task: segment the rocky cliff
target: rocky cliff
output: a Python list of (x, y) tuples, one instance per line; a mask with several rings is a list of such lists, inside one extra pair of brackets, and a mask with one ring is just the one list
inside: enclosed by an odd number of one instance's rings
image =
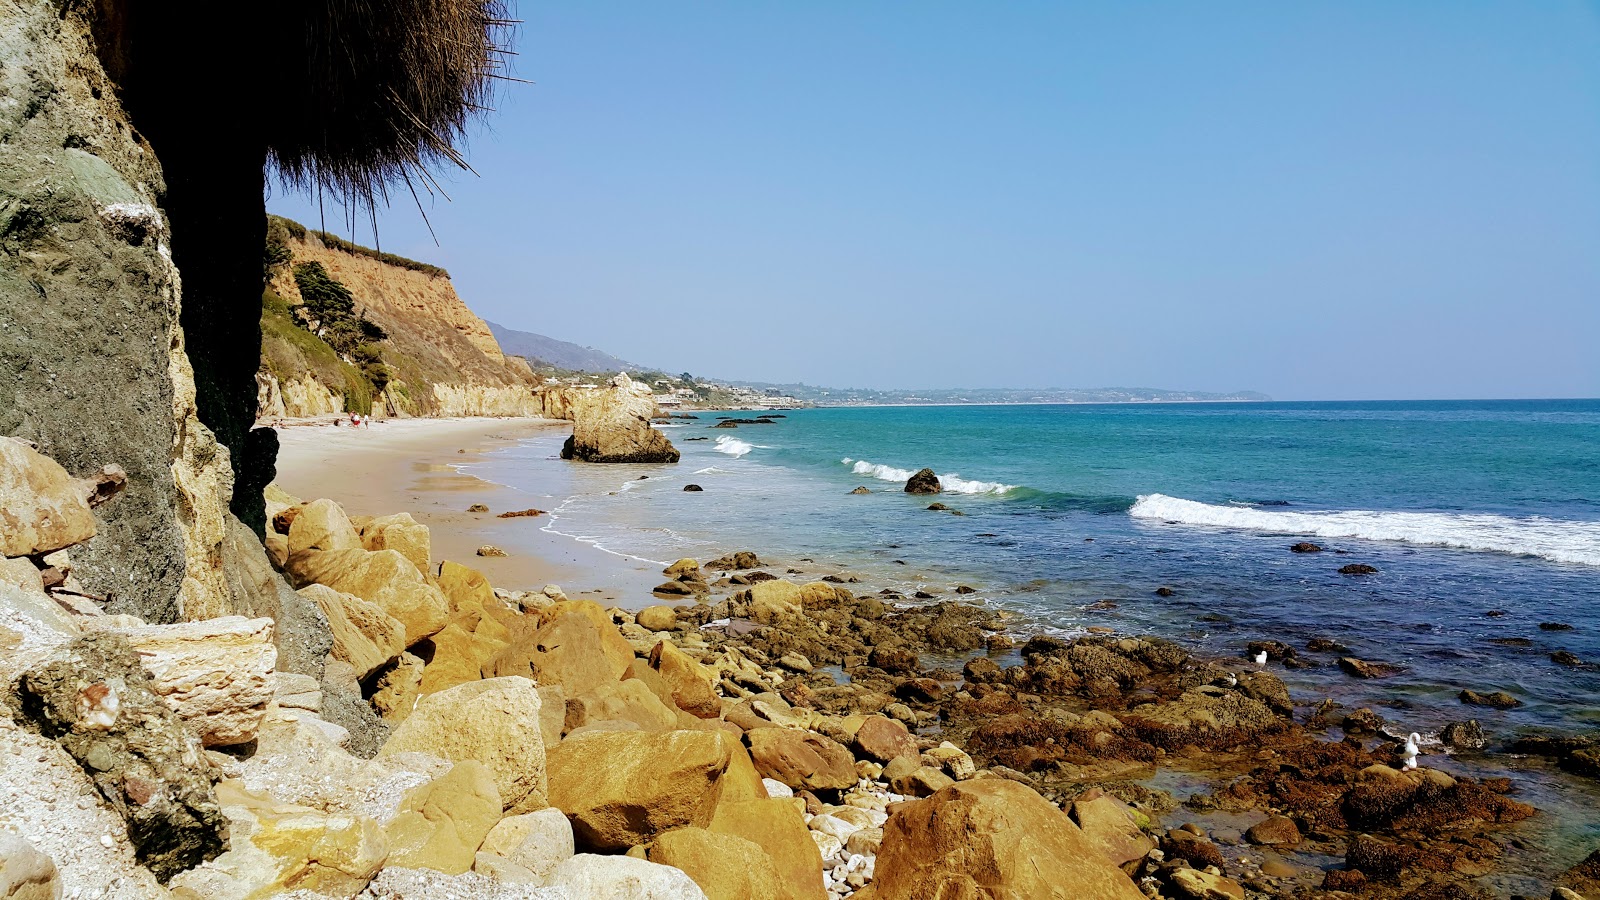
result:
[(132, 611), (165, 622), (220, 605), (226, 586), (220, 549), (225, 540), (234, 479), (228, 451), (197, 418), (195, 385), (180, 323), (180, 282), (170, 246), (171, 230), (161, 204), (168, 186), (148, 144), (132, 125), (95, 53), (81, 10), (44, 3), (0, 3), (0, 225), (0, 433), (26, 439), (82, 477), (112, 462), (127, 470), (128, 488), (123, 501), (97, 510), (98, 534), (73, 554), (77, 572), (112, 611)]
[[(538, 382), (523, 360), (504, 355), (486, 323), (467, 308), (444, 271), (354, 247), (286, 222), (284, 243), (291, 259), (274, 271), (263, 307), (263, 341), (261, 365), (257, 378), (260, 417), (305, 416), (346, 411), (405, 416), (540, 415), (543, 409), (532, 391)], [(293, 271), (296, 264), (315, 262), (350, 291), (359, 313), (382, 328), (388, 337), (373, 344), (391, 378), (382, 391), (374, 394), (370, 384), (339, 354), (296, 323), (292, 310), (303, 302)]]

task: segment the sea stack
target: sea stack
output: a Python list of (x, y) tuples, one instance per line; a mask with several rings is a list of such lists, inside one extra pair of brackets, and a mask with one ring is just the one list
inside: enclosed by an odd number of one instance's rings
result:
[(665, 435), (651, 426), (651, 421), (659, 412), (648, 385), (634, 383), (626, 373), (619, 373), (604, 388), (582, 391), (571, 399), (574, 434), (562, 447), (561, 458), (604, 463), (677, 463), (681, 456)]
[(908, 480), (904, 491), (909, 494), (937, 494), (942, 492), (942, 486), (934, 471), (930, 468), (923, 468), (914, 474)]

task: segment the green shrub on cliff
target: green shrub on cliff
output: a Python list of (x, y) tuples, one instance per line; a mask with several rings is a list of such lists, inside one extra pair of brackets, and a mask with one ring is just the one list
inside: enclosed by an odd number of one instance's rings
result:
[[(281, 381), (309, 377), (343, 397), (345, 412), (370, 413), (375, 395), (382, 389), (367, 372), (348, 362), (329, 344), (306, 328), (293, 311), (289, 303), (268, 288), (262, 296), (262, 367)], [(388, 377), (386, 369), (383, 374), (386, 382)]]
[(334, 329), (351, 322), (355, 319), (354, 299), (349, 289), (329, 274), (320, 262), (311, 261), (296, 264), (293, 271), (295, 281), (301, 295), (303, 313), (308, 317), (313, 330)]

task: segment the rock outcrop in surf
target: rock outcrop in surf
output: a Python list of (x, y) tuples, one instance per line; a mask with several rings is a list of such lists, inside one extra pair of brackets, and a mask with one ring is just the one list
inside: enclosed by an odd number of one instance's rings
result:
[(937, 494), (942, 492), (942, 486), (937, 476), (931, 468), (923, 468), (909, 478), (904, 489), (907, 494)]
[(605, 388), (575, 392), (569, 402), (575, 432), (562, 447), (562, 458), (601, 463), (674, 463), (679, 461), (680, 453), (662, 433), (651, 426), (651, 420), (660, 413), (647, 385), (636, 383), (625, 373), (618, 373)]

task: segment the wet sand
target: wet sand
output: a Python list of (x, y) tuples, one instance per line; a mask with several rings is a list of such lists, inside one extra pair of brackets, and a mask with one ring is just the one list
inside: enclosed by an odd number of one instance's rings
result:
[[(534, 496), (459, 471), (488, 453), (511, 445), (521, 438), (567, 432), (571, 423), (542, 419), (461, 418), (375, 420), (368, 428), (334, 427), (325, 420), (280, 425), (276, 485), (302, 499), (329, 498), (339, 503), (352, 515), (381, 515), (407, 511), (431, 530), (433, 561), (453, 560), (483, 572), (498, 589), (536, 590), (547, 584), (559, 584), (570, 594), (635, 609), (657, 602), (648, 591), (662, 580), (658, 569), (606, 553), (566, 537), (541, 530), (549, 521), (548, 516), (500, 519), (498, 513), (532, 507), (546, 510), (559, 503), (568, 482), (566, 461), (548, 460), (548, 471), (532, 472), (542, 489)], [(479, 557), (475, 551), (482, 545), (495, 545), (509, 554), (504, 557)], [(475, 503), (489, 507), (488, 514), (467, 511)]]

